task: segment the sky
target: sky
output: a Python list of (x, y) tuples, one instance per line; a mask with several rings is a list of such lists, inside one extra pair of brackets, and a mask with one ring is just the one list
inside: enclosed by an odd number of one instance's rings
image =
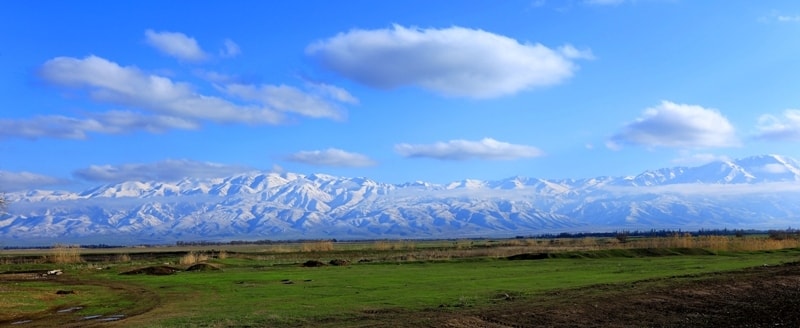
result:
[(0, 192), (40, 189), (80, 190), (96, 185), (131, 180), (147, 181), (228, 176), (253, 170), (368, 178), (387, 183), (422, 181), (445, 183), (466, 179), (496, 180), (516, 176), (554, 179), (636, 175), (648, 169), (699, 165), (712, 161), (766, 154), (800, 157), (800, 1), (587, 0), (463, 1), (39, 1), (3, 1), (0, 15)]

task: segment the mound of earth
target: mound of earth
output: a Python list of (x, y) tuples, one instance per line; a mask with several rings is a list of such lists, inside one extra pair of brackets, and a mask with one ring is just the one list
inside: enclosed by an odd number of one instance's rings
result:
[(220, 268), (214, 265), (206, 263), (199, 263), (191, 266), (186, 269), (185, 271), (216, 271), (221, 270)]
[(119, 273), (122, 275), (136, 275), (140, 274), (153, 275), (171, 275), (182, 270), (174, 267), (166, 266), (152, 266), (148, 267), (131, 270), (126, 272)]
[(314, 260), (310, 260), (303, 263), (302, 267), (318, 267), (325, 266), (326, 264), (320, 261)]
[(522, 254), (518, 254), (510, 256), (507, 257), (508, 260), (538, 260), (550, 258), (548, 253), (524, 253)]
[(338, 259), (334, 259), (329, 262), (330, 265), (337, 266), (344, 266), (349, 265), (349, 261), (345, 260)]

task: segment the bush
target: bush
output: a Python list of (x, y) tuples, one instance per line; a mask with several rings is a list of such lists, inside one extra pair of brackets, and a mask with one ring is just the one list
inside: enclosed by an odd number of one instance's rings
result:
[(192, 265), (197, 263), (206, 261), (209, 259), (207, 255), (203, 253), (194, 252), (190, 252), (180, 258), (179, 263), (182, 265)]
[(80, 246), (76, 245), (67, 245), (57, 244), (53, 246), (50, 256), (49, 254), (47, 257), (47, 261), (51, 263), (66, 264), (75, 263), (79, 263), (83, 261), (80, 255)]

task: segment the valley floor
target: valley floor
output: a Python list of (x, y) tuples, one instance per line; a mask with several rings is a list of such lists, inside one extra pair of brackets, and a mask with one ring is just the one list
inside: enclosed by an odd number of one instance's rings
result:
[[(456, 328), (491, 327), (499, 328), (510, 327), (800, 327), (800, 266), (800, 262), (780, 265), (759, 267), (729, 272), (646, 280), (630, 283), (601, 285), (553, 291), (518, 298), (513, 295), (499, 295), (494, 304), (475, 308), (442, 308), (417, 311), (395, 310), (377, 310), (341, 319), (333, 318), (304, 323), (303, 326), (326, 327), (448, 327)], [(118, 322), (94, 323), (85, 322), (59, 323), (59, 316), (43, 315), (28, 323), (18, 322), (12, 326), (27, 327), (45, 327), (53, 325), (74, 326), (112, 326), (119, 327), (136, 326), (139, 320), (148, 318), (147, 311), (157, 309), (158, 304), (151, 304), (152, 307)], [(129, 295), (143, 301), (149, 297), (140, 291)], [(110, 282), (113, 288), (124, 288), (118, 284)]]
[(599, 285), (583, 288), (554, 291), (535, 297), (516, 299), (511, 295), (500, 297), (495, 305), (474, 309), (444, 310), (440, 309), (418, 312), (386, 312), (366, 313), (358, 319), (350, 318), (345, 322), (337, 321), (311, 324), (315, 326), (334, 327), (448, 327), (457, 328), (490, 327), (502, 328), (507, 327), (800, 327), (800, 277), (800, 262), (781, 265), (760, 267), (731, 272), (649, 280), (626, 284)]

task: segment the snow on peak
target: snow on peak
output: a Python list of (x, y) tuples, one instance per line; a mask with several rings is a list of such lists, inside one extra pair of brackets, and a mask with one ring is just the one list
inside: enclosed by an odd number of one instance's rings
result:
[(486, 183), (484, 181), (473, 179), (466, 179), (461, 181), (453, 182), (445, 186), (446, 189), (480, 189), (486, 187)]

